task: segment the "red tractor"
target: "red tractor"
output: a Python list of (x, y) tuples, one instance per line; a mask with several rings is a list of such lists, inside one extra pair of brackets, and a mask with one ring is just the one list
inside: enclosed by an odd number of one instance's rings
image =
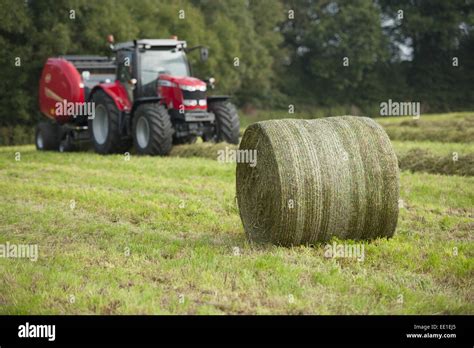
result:
[(185, 53), (195, 49), (200, 49), (201, 60), (207, 60), (208, 52), (207, 48), (199, 46), (187, 50), (186, 42), (174, 38), (153, 40), (145, 39), (111, 45), (112, 50), (116, 52), (116, 57), (111, 59), (97, 56), (66, 56), (48, 59), (41, 75), (39, 98), (41, 112), (51, 120), (39, 122), (36, 133), (36, 145), (38, 150), (72, 151), (82, 142), (92, 141), (96, 152), (103, 154), (127, 152), (134, 145), (138, 154), (155, 155), (168, 155), (173, 144), (194, 143), (199, 136), (205, 141), (239, 143), (239, 119), (235, 106), (228, 101), (229, 96), (209, 96), (207, 90), (213, 88), (214, 79), (210, 78), (205, 82), (194, 77)]

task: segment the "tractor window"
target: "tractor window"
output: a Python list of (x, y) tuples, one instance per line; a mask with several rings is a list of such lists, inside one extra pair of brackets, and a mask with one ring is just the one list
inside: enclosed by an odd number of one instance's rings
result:
[(169, 74), (175, 76), (189, 76), (189, 67), (184, 52), (171, 50), (147, 50), (141, 54), (141, 69), (142, 73), (141, 78), (143, 86), (157, 79), (160, 74)]
[(132, 52), (124, 51), (125, 52), (120, 52), (118, 58), (118, 80), (124, 83), (128, 83), (132, 78)]

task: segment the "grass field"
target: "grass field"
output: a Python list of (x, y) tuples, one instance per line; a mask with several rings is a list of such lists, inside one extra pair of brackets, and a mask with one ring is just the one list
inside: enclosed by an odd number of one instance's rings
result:
[[(193, 149), (185, 146), (174, 149), (172, 157), (158, 158), (119, 155), (101, 156), (89, 152), (61, 154), (37, 152), (32, 145), (0, 148), (0, 244), (38, 244), (39, 259), (0, 258), (0, 314), (127, 314), (181, 314), (253, 314), (302, 313), (323, 314), (474, 314), (474, 242), (474, 178), (470, 176), (444, 175), (401, 171), (401, 208), (397, 232), (393, 238), (364, 242), (365, 258), (362, 262), (349, 258), (324, 258), (324, 246), (286, 248), (251, 245), (246, 240), (235, 203), (235, 164), (218, 163), (211, 155), (217, 148), (199, 144)], [(456, 138), (450, 142), (435, 138), (436, 131), (451, 132), (445, 122), (472, 122), (473, 113), (426, 116), (426, 126), (434, 130), (429, 138), (419, 129), (424, 127), (424, 115), (414, 127), (399, 119), (380, 120), (385, 127), (393, 129), (392, 135), (403, 134), (403, 128), (417, 127), (419, 138), (394, 140), (394, 145), (399, 157), (412, 149), (427, 149), (438, 156), (474, 154), (473, 143), (465, 140), (472, 128), (456, 130)], [(204, 148), (206, 153), (202, 154), (195, 148)]]

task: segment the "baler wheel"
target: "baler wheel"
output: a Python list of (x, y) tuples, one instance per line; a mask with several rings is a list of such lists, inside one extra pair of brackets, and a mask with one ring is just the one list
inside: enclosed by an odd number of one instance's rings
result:
[(35, 137), (35, 142), (37, 150), (42, 151), (58, 151), (60, 142), (60, 127), (58, 124), (47, 121), (41, 121), (37, 126)]

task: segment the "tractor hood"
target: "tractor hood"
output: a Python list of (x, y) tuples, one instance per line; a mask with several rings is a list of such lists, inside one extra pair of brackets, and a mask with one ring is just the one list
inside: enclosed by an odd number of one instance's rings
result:
[(178, 76), (174, 76), (163, 74), (158, 78), (158, 95), (162, 97), (163, 101), (168, 107), (170, 109), (176, 109), (184, 107), (184, 110), (191, 111), (207, 111), (206, 83), (194, 77)]
[(158, 81), (165, 82), (160, 85), (166, 85), (165, 81), (169, 81), (173, 87), (175, 86), (185, 90), (193, 90), (206, 91), (206, 83), (198, 79), (193, 77), (179, 76), (173, 76), (165, 74), (161, 74)]

